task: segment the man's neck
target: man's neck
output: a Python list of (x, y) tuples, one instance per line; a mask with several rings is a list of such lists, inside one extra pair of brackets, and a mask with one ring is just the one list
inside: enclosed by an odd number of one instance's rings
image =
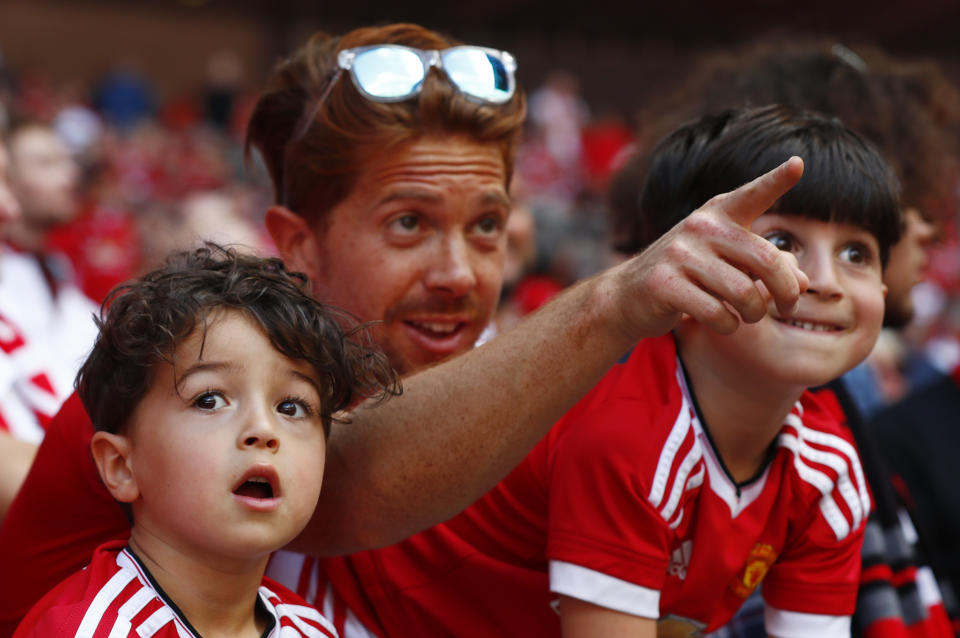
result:
[(769, 457), (769, 450), (786, 418), (805, 388), (784, 386), (745, 370), (732, 368), (729, 362), (694, 333), (677, 338), (677, 348), (702, 417), (717, 451), (734, 480), (739, 483), (750, 480), (760, 472)]
[(221, 561), (209, 555), (198, 555), (174, 546), (149, 533), (138, 529), (135, 523), (129, 543), (131, 548), (156, 582), (196, 631), (205, 638), (234, 637), (261, 637), (269, 620), (256, 615), (258, 591), (265, 570), (268, 557), (246, 561)]
[(45, 247), (46, 233), (45, 229), (35, 227), (26, 223), (23, 219), (10, 224), (4, 229), (3, 237), (8, 241), (19, 249), (26, 252), (33, 253), (39, 253), (43, 251)]

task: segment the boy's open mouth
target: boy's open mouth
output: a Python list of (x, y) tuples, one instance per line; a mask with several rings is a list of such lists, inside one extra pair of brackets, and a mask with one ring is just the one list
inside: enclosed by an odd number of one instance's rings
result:
[(263, 477), (253, 477), (240, 484), (234, 491), (234, 493), (241, 496), (245, 496), (253, 498), (268, 499), (273, 498), (274, 494), (273, 488), (269, 481)]
[(278, 477), (275, 470), (270, 465), (258, 465), (247, 471), (233, 490), (233, 494), (243, 497), (255, 499), (269, 500), (279, 496)]

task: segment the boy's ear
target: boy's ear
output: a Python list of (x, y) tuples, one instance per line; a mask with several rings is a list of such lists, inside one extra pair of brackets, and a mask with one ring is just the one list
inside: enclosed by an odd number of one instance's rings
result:
[(131, 447), (130, 440), (125, 436), (99, 431), (94, 433), (91, 442), (91, 452), (101, 478), (103, 482), (115, 500), (125, 503), (131, 503), (139, 497), (139, 491), (129, 460)]
[(265, 221), (265, 225), (274, 242), (287, 269), (304, 273), (315, 282), (320, 269), (320, 245), (318, 236), (312, 227), (303, 217), (283, 206), (276, 205), (267, 210)]

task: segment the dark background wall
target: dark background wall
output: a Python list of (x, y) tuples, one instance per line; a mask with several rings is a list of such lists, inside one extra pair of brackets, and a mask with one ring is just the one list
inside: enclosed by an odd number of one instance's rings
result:
[(203, 82), (206, 61), (216, 50), (231, 49), (244, 61), (248, 85), (258, 88), (272, 62), (318, 28), (336, 33), (362, 24), (406, 20), (451, 33), (463, 40), (510, 49), (520, 60), (520, 79), (531, 89), (553, 68), (568, 68), (578, 75), (592, 106), (599, 111), (610, 109), (628, 115), (684, 75), (696, 54), (722, 51), (763, 34), (829, 36), (850, 45), (866, 40), (905, 57), (935, 57), (953, 77), (960, 77), (960, 3), (946, 0), (868, 2), (861, 0), (737, 0), (698, 2), (691, 0), (592, 0), (574, 3), (525, 0), (489, 0), (465, 2), (390, 1), (262, 0), (0, 0), (0, 50), (12, 68), (41, 70), (55, 80), (93, 78), (119, 62), (134, 64), (152, 81), (162, 98), (191, 91)]

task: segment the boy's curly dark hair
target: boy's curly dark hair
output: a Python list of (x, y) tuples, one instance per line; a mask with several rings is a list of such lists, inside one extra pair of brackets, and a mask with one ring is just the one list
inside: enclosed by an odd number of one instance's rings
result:
[(174, 349), (216, 310), (229, 309), (241, 311), (258, 324), (278, 351), (293, 359), (306, 361), (314, 368), (321, 382), (321, 415), (326, 433), (335, 413), (348, 407), (359, 397), (385, 397), (401, 393), (400, 382), (384, 354), (369, 342), (364, 327), (346, 312), (321, 303), (310, 295), (305, 275), (287, 271), (279, 259), (256, 257), (208, 242), (196, 250), (172, 254), (161, 268), (112, 290), (103, 303), (97, 323), (100, 332), (92, 351), (75, 379), (78, 393), (96, 429), (114, 433), (122, 431), (150, 386), (158, 362), (172, 363)]

